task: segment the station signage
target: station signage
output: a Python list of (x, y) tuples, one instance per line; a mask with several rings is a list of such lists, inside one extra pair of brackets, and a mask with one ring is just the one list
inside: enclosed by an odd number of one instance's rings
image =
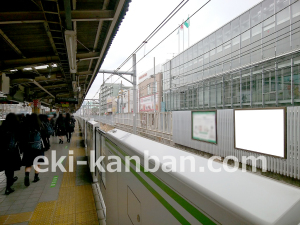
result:
[(17, 102), (8, 100), (5, 98), (0, 98), (0, 104), (20, 104)]
[(78, 104), (78, 100), (75, 98), (56, 98), (55, 101), (55, 103), (64, 104), (65, 103), (69, 103)]

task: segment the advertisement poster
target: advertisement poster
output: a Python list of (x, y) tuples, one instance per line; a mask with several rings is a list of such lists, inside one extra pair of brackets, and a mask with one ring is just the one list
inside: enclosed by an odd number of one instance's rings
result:
[(208, 142), (216, 144), (217, 142), (217, 138), (216, 117), (216, 111), (199, 111), (197, 112), (192, 112), (192, 139)]
[(286, 112), (285, 108), (261, 109), (255, 109), (238, 109), (234, 110), (234, 118), (235, 148), (274, 156), (284, 158), (286, 158)]
[[(154, 111), (154, 95), (150, 95), (152, 96), (148, 96), (140, 98), (140, 111), (143, 112)], [(156, 94), (156, 110), (158, 110), (158, 97)]]

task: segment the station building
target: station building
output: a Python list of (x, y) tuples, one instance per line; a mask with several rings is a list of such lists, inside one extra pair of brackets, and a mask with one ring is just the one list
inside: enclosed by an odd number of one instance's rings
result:
[[(138, 83), (139, 95), (139, 112), (155, 112), (153, 111), (159, 112), (161, 111), (162, 93), (162, 65), (160, 64), (156, 66), (155, 67), (155, 75), (154, 74), (154, 70), (153, 68), (142, 74), (138, 77), (139, 85)], [(155, 100), (154, 102), (154, 98), (156, 98)]]
[(300, 1), (292, 0), (264, 0), (184, 51), (163, 65), (163, 100), (166, 104), (166, 111), (214, 108), (236, 108), (286, 106), (300, 105), (300, 77), (299, 73), (300, 67)]

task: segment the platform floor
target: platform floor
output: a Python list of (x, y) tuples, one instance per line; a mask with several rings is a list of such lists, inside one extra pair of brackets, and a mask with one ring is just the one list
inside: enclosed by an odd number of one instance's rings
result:
[[(91, 183), (92, 182), (88, 167), (83, 165), (77, 165), (76, 160), (85, 160), (85, 151), (83, 146), (83, 142), (78, 124), (77, 124), (70, 143), (58, 144), (58, 137), (51, 137), (51, 149), (45, 153), (51, 164), (51, 151), (56, 149), (57, 157), (57, 162), (61, 156), (67, 156), (62, 163), (67, 171), (69, 171), (69, 150), (73, 150), (74, 163), (73, 164), (74, 172), (63, 172), (59, 169), (55, 172), (50, 172), (50, 167), (48, 172), (40, 173), (40, 181), (36, 183), (31, 183), (29, 187), (24, 187), (24, 175), (25, 177), (24, 166), (14, 174), (19, 177), (13, 186), (16, 191), (8, 196), (4, 195), (6, 181), (4, 174), (0, 174), (0, 224), (28, 224), (32, 225), (39, 224), (99, 224), (98, 222), (96, 210)], [(30, 174), (30, 179), (32, 182), (34, 175), (33, 169)]]

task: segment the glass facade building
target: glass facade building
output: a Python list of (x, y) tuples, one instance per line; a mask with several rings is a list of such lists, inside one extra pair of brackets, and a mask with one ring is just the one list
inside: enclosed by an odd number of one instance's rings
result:
[(163, 100), (166, 104), (166, 110), (187, 110), (209, 108), (232, 108), (282, 106), (300, 105), (300, 0), (265, 0), (255, 6), (178, 55), (163, 65)]

